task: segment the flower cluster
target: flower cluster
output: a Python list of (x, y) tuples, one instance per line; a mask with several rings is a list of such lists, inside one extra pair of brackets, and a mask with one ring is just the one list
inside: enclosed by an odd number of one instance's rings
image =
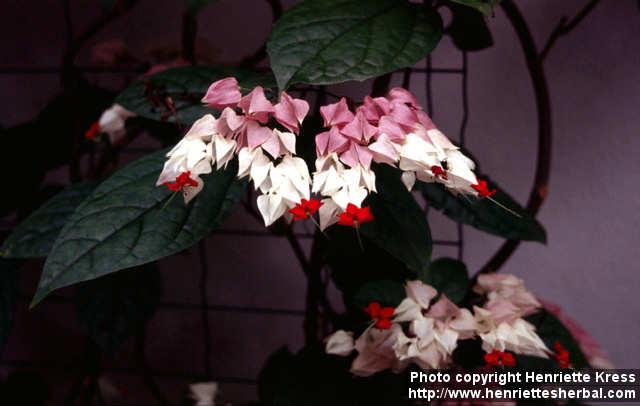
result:
[(475, 166), (433, 123), (419, 105), (414, 95), (402, 88), (393, 88), (386, 97), (365, 97), (363, 104), (352, 112), (344, 98), (335, 103), (320, 108), (326, 130), (315, 137), (317, 157), (312, 189), (325, 197), (320, 213), (320, 224), (322, 229), (336, 222), (337, 213), (345, 211), (349, 203), (359, 207), (370, 192), (376, 192), (375, 175), (370, 167), (372, 162), (388, 164), (399, 168), (403, 171), (402, 180), (410, 191), (416, 180), (441, 183), (454, 193), (462, 193), (480, 197), (491, 197), (496, 191), (489, 189), (486, 181), (478, 181), (473, 171)]
[(382, 307), (378, 303), (372, 302), (364, 311), (373, 319), (368, 328), (355, 340), (351, 332), (339, 330), (326, 339), (326, 349), (328, 353), (346, 356), (356, 349), (357, 355), (352, 364), (351, 373), (360, 376), (367, 376), (386, 369), (398, 372), (413, 363), (424, 369), (434, 369), (448, 366), (459, 341), (479, 336), (482, 341), (482, 349), (486, 351), (485, 360), (488, 365), (515, 366), (515, 360), (510, 352), (547, 358), (551, 353), (536, 333), (534, 327), (521, 317), (534, 311), (539, 307), (539, 303), (523, 286), (521, 280), (511, 275), (482, 275), (475, 290), (487, 295), (486, 304), (481, 307), (475, 306), (472, 312), (456, 305), (443, 294), (438, 295), (436, 289), (419, 281), (408, 281), (405, 285), (406, 296), (396, 308)]
[[(473, 172), (474, 164), (436, 128), (410, 92), (401, 88), (391, 89), (386, 97), (365, 97), (363, 104), (352, 111), (344, 98), (335, 103), (319, 107), (326, 130), (315, 136), (317, 157), (312, 177), (304, 160), (296, 156), (296, 137), (309, 109), (308, 103), (282, 92), (275, 106), (266, 96), (263, 88), (258, 86), (243, 96), (236, 78), (230, 77), (215, 82), (210, 86), (202, 100), (207, 106), (220, 111), (219, 118), (207, 114), (195, 122), (184, 137), (167, 155), (167, 160), (157, 182), (174, 191), (181, 191), (187, 203), (203, 188), (202, 175), (225, 166), (234, 156), (238, 157), (240, 178), (248, 176), (261, 193), (257, 200), (258, 208), (267, 227), (283, 216), (289, 220), (303, 220), (319, 213), (319, 227), (323, 230), (334, 223), (355, 227), (374, 219), (371, 210), (361, 205), (369, 193), (376, 192), (376, 177), (371, 168), (371, 162), (388, 164), (403, 170), (402, 180), (410, 191), (416, 179), (428, 182), (439, 182), (455, 193), (463, 193), (478, 197), (491, 197), (496, 191), (489, 189), (486, 181), (478, 180)], [(322, 200), (311, 199), (311, 193), (319, 194)]]
[[(157, 181), (157, 185), (165, 185), (172, 190), (181, 190), (187, 203), (204, 187), (200, 175), (210, 173), (214, 164), (218, 170), (226, 165), (237, 154), (239, 164), (238, 177), (250, 177), (256, 190), (260, 190), (261, 194), (257, 199), (258, 208), (267, 226), (271, 224), (303, 201), (310, 200), (310, 176), (305, 161), (296, 156), (296, 134), (310, 107), (305, 101), (293, 98), (283, 91), (280, 96), (280, 101), (274, 105), (268, 100), (262, 87), (258, 86), (246, 95), (242, 96), (237, 80), (231, 77), (214, 82), (209, 88), (202, 101), (210, 107), (221, 111), (218, 119), (209, 113), (196, 121), (184, 137), (167, 155), (168, 159)], [(276, 123), (281, 125), (282, 129), (276, 128)]]

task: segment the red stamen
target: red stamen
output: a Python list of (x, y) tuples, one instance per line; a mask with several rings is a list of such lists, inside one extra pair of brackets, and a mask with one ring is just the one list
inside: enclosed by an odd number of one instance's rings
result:
[(91, 125), (84, 135), (86, 139), (93, 140), (101, 133), (99, 123), (100, 122), (96, 121), (91, 124)]
[(198, 182), (190, 178), (190, 171), (186, 171), (181, 173), (175, 180), (174, 182), (165, 182), (164, 185), (170, 190), (176, 192), (182, 190), (183, 187), (188, 186), (194, 187), (198, 186)]
[(441, 167), (439, 166), (433, 166), (430, 168), (435, 178), (439, 177), (444, 180), (447, 180), (448, 178), (447, 172)]
[(479, 197), (490, 197), (496, 194), (496, 189), (490, 189), (489, 190), (487, 181), (483, 180), (478, 180), (478, 184), (470, 186), (478, 193)]
[(516, 362), (515, 358), (512, 353), (497, 350), (493, 350), (493, 351), (484, 355), (484, 359), (487, 366), (505, 366), (512, 367), (516, 366)]
[(323, 203), (320, 201), (314, 198), (307, 200), (302, 198), (301, 202), (288, 211), (293, 215), (293, 221), (302, 220), (308, 218), (317, 212)]
[(371, 211), (369, 206), (361, 208), (349, 203), (347, 207), (346, 211), (340, 214), (338, 224), (341, 225), (354, 227), (358, 227), (360, 224), (373, 221), (374, 217)]

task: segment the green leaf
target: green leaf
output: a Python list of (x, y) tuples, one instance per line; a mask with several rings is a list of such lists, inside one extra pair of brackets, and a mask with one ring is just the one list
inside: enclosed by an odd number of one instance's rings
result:
[(575, 369), (589, 368), (588, 362), (578, 343), (571, 333), (558, 318), (546, 310), (544, 310), (524, 318), (536, 327), (537, 333), (545, 343), (549, 349), (553, 350), (553, 346), (555, 342), (559, 342), (563, 347), (569, 351), (570, 355), (570, 363)]
[(76, 294), (76, 311), (79, 322), (93, 340), (97, 344), (106, 352), (114, 351), (141, 328), (154, 314), (162, 296), (162, 278), (155, 265), (151, 264), (105, 276), (79, 285)]
[(32, 306), (37, 303), (53, 290), (82, 281), (93, 279), (122, 269), (144, 264), (181, 251), (191, 246), (205, 236), (213, 228), (218, 226), (229, 214), (243, 193), (246, 183), (236, 180), (237, 161), (233, 161), (227, 169), (214, 172), (203, 177), (204, 190), (187, 206), (179, 196), (166, 204), (172, 193), (163, 187), (156, 187), (155, 183), (165, 160), (165, 151), (160, 151), (135, 161), (117, 172), (98, 186), (94, 191), (77, 209), (62, 230), (47, 259)]
[[(243, 91), (247, 92), (257, 85), (261, 85), (267, 90), (275, 87), (273, 76), (258, 73), (248, 70), (233, 68), (224, 68), (201, 66), (188, 66), (169, 69), (137, 81), (118, 95), (115, 101), (134, 113), (146, 118), (158, 121), (178, 122), (184, 125), (190, 125), (203, 115), (212, 111), (200, 102), (212, 82), (230, 76), (236, 77)], [(172, 101), (176, 114), (169, 109), (166, 104), (168, 99)]]
[(546, 242), (546, 232), (539, 222), (534, 218), (512, 198), (490, 180), (488, 179), (491, 188), (497, 188), (497, 193), (491, 198), (517, 213), (519, 217), (499, 206), (494, 202), (488, 199), (479, 199), (460, 195), (456, 196), (449, 192), (440, 184), (417, 182), (417, 186), (431, 207), (439, 210), (455, 221), (470, 225), (478, 229), (507, 239)]
[(219, 0), (185, 0), (185, 7), (187, 14), (192, 15), (190, 16), (195, 16), (201, 12), (205, 8), (209, 5)]
[(501, 0), (450, 0), (450, 1), (461, 4), (465, 6), (473, 8), (477, 10), (486, 15), (491, 15), (493, 11), (493, 7), (497, 5)]
[(7, 341), (14, 323), (16, 303), (17, 294), (16, 277), (16, 269), (20, 261), (0, 259), (0, 354)]
[(440, 258), (432, 262), (427, 273), (423, 276), (422, 281), (434, 287), (438, 292), (446, 295), (453, 302), (459, 304), (465, 297), (469, 288), (469, 280), (467, 268), (463, 262), (450, 258)]
[(305, 0), (290, 9), (275, 23), (267, 48), (279, 88), (283, 89), (294, 83), (329, 84), (353, 80), (363, 80), (384, 74), (405, 67), (412, 66), (430, 52), (438, 43), (442, 35), (442, 20), (434, 10), (402, 0)]
[(374, 222), (363, 224), (361, 228), (362, 235), (373, 244), (386, 251), (417, 273), (424, 271), (428, 267), (432, 248), (432, 241), (429, 226), (423, 211), (401, 181), (399, 171), (385, 165), (380, 165), (375, 168), (377, 192), (370, 195), (366, 203), (370, 205), (375, 218)]
[(0, 249), (0, 254), (7, 258), (25, 258), (44, 257), (48, 255), (55, 240), (71, 214), (82, 201), (87, 198), (96, 186), (96, 183), (77, 183), (60, 192), (50, 199), (18, 225), (7, 238)]
[(452, 14), (452, 20), (446, 31), (450, 36), (455, 46), (459, 49), (465, 51), (475, 51), (485, 49), (493, 45), (493, 39), (486, 22), (483, 16), (474, 9), (453, 3), (448, 4)]

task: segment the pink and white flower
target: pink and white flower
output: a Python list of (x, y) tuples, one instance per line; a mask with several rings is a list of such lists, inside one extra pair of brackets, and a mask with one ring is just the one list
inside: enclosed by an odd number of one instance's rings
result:
[[(293, 98), (285, 92), (281, 93), (279, 103), (274, 106), (267, 98), (263, 88), (257, 85), (248, 95), (242, 96), (237, 80), (231, 77), (214, 82), (209, 88), (202, 101), (210, 107), (221, 110), (219, 119), (207, 114), (195, 122), (185, 136), (167, 155), (168, 159), (158, 180), (157, 185), (165, 185), (172, 190), (182, 190), (187, 203), (204, 187), (200, 175), (210, 173), (214, 164), (220, 169), (226, 166), (229, 161), (237, 155), (239, 164), (238, 177), (250, 176), (256, 190), (260, 190), (261, 194), (257, 200), (258, 208), (268, 226), (286, 213), (303, 199), (310, 199), (310, 176), (305, 162), (296, 156), (296, 134), (309, 109), (306, 101)], [(271, 118), (288, 130), (283, 131), (273, 126)]]

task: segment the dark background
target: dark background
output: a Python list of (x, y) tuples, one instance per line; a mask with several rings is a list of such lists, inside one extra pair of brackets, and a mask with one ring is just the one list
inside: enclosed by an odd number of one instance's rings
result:
[[(548, 231), (548, 245), (524, 243), (501, 271), (520, 275), (532, 291), (544, 299), (558, 304), (602, 344), (616, 367), (636, 368), (639, 362), (640, 302), (637, 297), (640, 280), (637, 252), (640, 235), (640, 159), (640, 68), (640, 11), (636, 0), (602, 0), (585, 20), (567, 36), (561, 37), (544, 62), (552, 100), (554, 142), (549, 196), (538, 217)], [(255, 379), (268, 354), (285, 344), (295, 351), (301, 346), (305, 279), (285, 239), (269, 236), (264, 227), (239, 210), (224, 225), (225, 230), (249, 230), (249, 235), (216, 234), (205, 242), (210, 275), (206, 286), (212, 350), (209, 361), (204, 359), (199, 293), (200, 264), (197, 248), (161, 261), (165, 305), (148, 326), (146, 351), (161, 388), (176, 400), (189, 382), (199, 379), (208, 361), (228, 400), (255, 399)], [(489, 21), (495, 44), (491, 49), (469, 54), (469, 117), (466, 144), (488, 174), (520, 201), (526, 200), (533, 180), (537, 125), (533, 93), (520, 45), (500, 8)], [(60, 90), (59, 68), (67, 31), (62, 0), (1, 1), (0, 14), (0, 126), (9, 127), (30, 119)], [(41, 268), (38, 263), (23, 270), (20, 303), (15, 327), (0, 361), (0, 376), (16, 370), (36, 371), (45, 377), (57, 400), (66, 393), (75, 374), (68, 366), (81, 357), (85, 341), (75, 320), (70, 288), (31, 311), (26, 310)], [(201, 61), (232, 64), (257, 49), (270, 33), (270, 9), (263, 0), (221, 0), (200, 14), (198, 48)], [(92, 46), (117, 39), (138, 59), (159, 59), (158, 54), (170, 55), (180, 48), (182, 1), (142, 0), (130, 13), (106, 27), (79, 53), (78, 66), (100, 66)], [(572, 16), (586, 4), (584, 0), (518, 0), (539, 49), (563, 15)], [(460, 76), (453, 74), (433, 74), (434, 122), (455, 140), (462, 114)], [(132, 363), (133, 342), (129, 342), (107, 361), (103, 385), (113, 385), (130, 404), (149, 403), (149, 395)], [(472, 271), (480, 268), (502, 241), (465, 226), (464, 260)], [(71, 0), (70, 5), (74, 31), (79, 31), (100, 14), (99, 1)], [(139, 75), (131, 72), (101, 72), (86, 75), (94, 83), (117, 91)], [(433, 67), (456, 68), (462, 63), (460, 54), (446, 37), (433, 54)], [(455, 224), (431, 211), (432, 232), (437, 239), (457, 239)], [(333, 92), (362, 96), (370, 90), (370, 83), (338, 86)], [(411, 88), (425, 104), (424, 75), (415, 75)], [(29, 164), (29, 151), (2, 151), (19, 159), (16, 169)], [(48, 181), (67, 182), (68, 169), (63, 167), (48, 174)], [(434, 256), (458, 256), (456, 247), (436, 246)], [(154, 146), (150, 141), (141, 140), (140, 146)], [(11, 217), (2, 222), (10, 227)]]

